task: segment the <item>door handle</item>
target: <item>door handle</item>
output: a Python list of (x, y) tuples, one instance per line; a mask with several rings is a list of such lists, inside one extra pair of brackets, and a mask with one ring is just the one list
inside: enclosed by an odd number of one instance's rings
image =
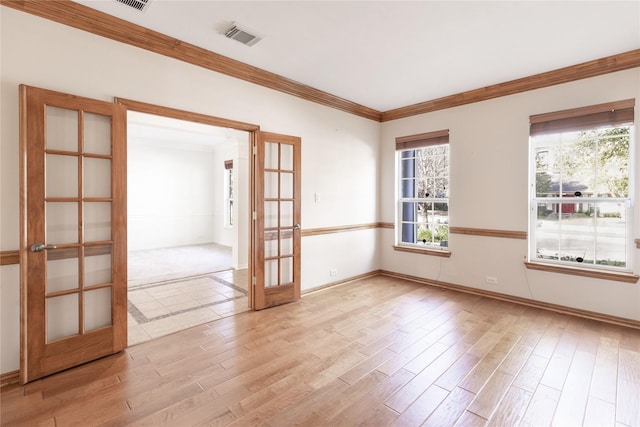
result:
[(295, 224), (293, 228), (294, 230), (298, 230), (301, 229), (301, 225), (299, 224)]
[(54, 249), (58, 248), (54, 245), (46, 245), (43, 243), (35, 243), (31, 245), (30, 250), (35, 253), (40, 252), (47, 249)]

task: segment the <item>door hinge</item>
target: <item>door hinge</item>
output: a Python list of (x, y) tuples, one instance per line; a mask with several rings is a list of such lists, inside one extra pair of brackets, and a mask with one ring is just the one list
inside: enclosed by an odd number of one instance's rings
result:
[(252, 285), (255, 286), (256, 284), (256, 277), (254, 276), (252, 276)]
[(252, 213), (252, 219), (255, 220), (257, 219), (257, 213), (258, 212), (254, 211)]
[(257, 154), (257, 148), (255, 144), (252, 149), (252, 154), (255, 155)]

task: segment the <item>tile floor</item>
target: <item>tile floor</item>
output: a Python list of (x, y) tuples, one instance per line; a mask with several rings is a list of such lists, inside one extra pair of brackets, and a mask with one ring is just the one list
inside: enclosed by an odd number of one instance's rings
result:
[(230, 269), (232, 264), (232, 248), (213, 243), (192, 245), (176, 247), (132, 251), (128, 252), (128, 287), (140, 285), (179, 279), (187, 277), (206, 274)]
[(230, 270), (185, 278), (128, 287), (128, 344), (133, 345), (201, 324), (247, 311), (247, 296), (248, 270)]

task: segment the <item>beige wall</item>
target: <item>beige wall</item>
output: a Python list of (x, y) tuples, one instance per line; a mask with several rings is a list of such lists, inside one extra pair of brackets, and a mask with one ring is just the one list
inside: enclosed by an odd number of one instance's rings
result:
[[(447, 128), (451, 130), (451, 226), (527, 231), (528, 115), (628, 98), (640, 98), (640, 69), (632, 70), (380, 124), (122, 44), (0, 6), (1, 73), (0, 78), (0, 250), (18, 250), (18, 85), (22, 83), (108, 101), (115, 96), (261, 125), (262, 130), (302, 136), (303, 229), (394, 221), (395, 207), (394, 137)], [(387, 270), (633, 319), (640, 320), (640, 285), (526, 270), (523, 263), (527, 250), (527, 241), (459, 235), (449, 237), (452, 255), (449, 259), (393, 251), (394, 231), (390, 229), (369, 230), (305, 237), (302, 243), (302, 279), (304, 290), (381, 268)], [(17, 266), (0, 268), (0, 374), (16, 370), (19, 364), (19, 286)], [(485, 285), (486, 275), (498, 277), (498, 285)], [(639, 273), (640, 258), (635, 254), (635, 273)], [(636, 210), (635, 225), (640, 227), (640, 218)], [(636, 195), (640, 186), (635, 178)]]
[[(0, 81), (0, 155), (1, 194), (0, 199), (0, 251), (17, 250), (19, 245), (18, 154), (18, 84), (26, 84), (106, 101), (119, 97), (261, 125), (262, 130), (302, 137), (302, 228), (313, 228), (376, 222), (378, 217), (378, 161), (380, 124), (374, 122), (139, 49), (109, 40), (4, 7), (0, 7), (1, 72)], [(356, 232), (303, 238), (302, 287), (306, 289), (378, 269), (376, 229)], [(19, 283), (17, 265), (0, 268), (0, 374), (19, 368)], [(334, 277), (328, 273), (331, 269), (338, 271)], [(315, 203), (314, 192), (321, 196)]]
[[(528, 153), (529, 115), (537, 114), (631, 98), (640, 99), (640, 68), (598, 77), (384, 123), (382, 127), (380, 180), (381, 184), (381, 221), (393, 222), (395, 213), (395, 137), (450, 128), (450, 226), (518, 231), (528, 231)], [(451, 234), (449, 239), (450, 259), (393, 251), (394, 230), (383, 229), (381, 240), (381, 268), (387, 270), (580, 309), (640, 320), (640, 285), (529, 270), (524, 265), (528, 249), (526, 240)], [(640, 236), (640, 209), (636, 209), (634, 238)], [(635, 274), (640, 273), (639, 250), (634, 253)], [(640, 188), (640, 177), (637, 173), (634, 181), (636, 201)], [(486, 285), (486, 275), (498, 278), (498, 285)], [(640, 105), (636, 105), (636, 136)], [(636, 166), (640, 163), (636, 149)]]

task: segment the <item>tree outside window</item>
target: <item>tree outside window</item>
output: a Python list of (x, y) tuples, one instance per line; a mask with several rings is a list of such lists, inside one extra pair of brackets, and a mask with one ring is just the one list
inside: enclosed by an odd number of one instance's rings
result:
[(555, 132), (541, 132), (531, 137), (533, 181), (531, 226), (530, 231), (530, 259), (548, 262), (555, 262), (591, 268), (630, 270), (632, 226), (630, 179), (631, 124), (613, 125), (595, 123), (592, 128), (575, 130), (573, 125)]
[(449, 143), (399, 151), (399, 177), (400, 181), (399, 214), (399, 243), (406, 245), (426, 246), (443, 248), (448, 247), (449, 231), (448, 199), (449, 194)]

